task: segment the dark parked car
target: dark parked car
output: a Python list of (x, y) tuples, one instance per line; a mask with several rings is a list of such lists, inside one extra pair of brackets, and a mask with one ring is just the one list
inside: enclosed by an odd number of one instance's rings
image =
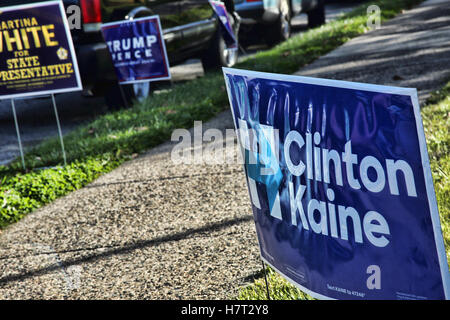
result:
[(324, 0), (234, 0), (236, 10), (242, 19), (243, 31), (247, 30), (248, 34), (250, 29), (254, 35), (256, 31), (270, 45), (272, 45), (289, 38), (291, 33), (291, 18), (300, 13), (306, 13), (308, 16), (308, 23), (309, 27), (315, 27), (325, 23), (325, 13)]
[[(159, 14), (170, 65), (175, 65), (181, 63), (190, 58), (200, 58), (205, 70), (213, 69), (222, 66), (232, 66), (237, 60), (237, 50), (227, 50), (219, 28), (219, 20), (207, 0), (62, 0), (66, 8), (75, 5), (81, 8), (81, 28), (71, 28), (72, 35), (84, 88), (98, 95), (106, 94), (107, 102), (117, 103), (120, 98), (116, 96), (118, 91), (115, 82), (115, 75), (109, 53), (100, 30), (101, 23), (131, 19)], [(139, 98), (148, 94), (148, 83), (134, 85), (128, 85), (123, 89), (128, 98)], [(226, 0), (222, 2), (227, 6), (236, 34), (239, 27), (239, 18), (234, 11), (233, 0)], [(42, 0), (1, 0), (0, 7), (6, 6), (44, 1)]]

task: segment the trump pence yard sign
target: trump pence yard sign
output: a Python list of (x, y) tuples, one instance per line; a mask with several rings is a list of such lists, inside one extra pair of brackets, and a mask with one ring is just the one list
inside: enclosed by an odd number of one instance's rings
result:
[(224, 68), (224, 74), (233, 116), (241, 147), (262, 259), (294, 284), (317, 298), (348, 299), (444, 299), (449, 297), (449, 274), (416, 90), (321, 79), (271, 74)]
[(171, 78), (169, 64), (159, 16), (153, 16), (129, 20), (107, 23), (102, 25), (102, 32), (106, 43), (109, 49), (118, 79), (120, 84), (127, 84), (160, 80), (166, 80)]
[(62, 1), (49, 1), (45, 2), (0, 8), (0, 98), (5, 99), (27, 96), (40, 95), (80, 90), (82, 89), (75, 53)]

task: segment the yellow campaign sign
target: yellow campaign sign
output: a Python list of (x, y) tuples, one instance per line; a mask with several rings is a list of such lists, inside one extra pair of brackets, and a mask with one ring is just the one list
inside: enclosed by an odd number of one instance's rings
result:
[(11, 7), (0, 8), (0, 98), (10, 98), (73, 91), (82, 89), (75, 53), (63, 6), (60, 1), (51, 1)]

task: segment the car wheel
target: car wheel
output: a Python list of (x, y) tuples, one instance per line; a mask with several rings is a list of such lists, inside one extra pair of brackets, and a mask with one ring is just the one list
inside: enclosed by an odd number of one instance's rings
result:
[[(208, 49), (204, 53), (201, 60), (204, 71), (216, 70), (222, 67), (231, 67), (237, 63), (238, 57), (238, 49), (228, 49), (225, 42), (220, 29), (218, 29), (215, 34), (211, 43)], [(230, 19), (234, 30), (237, 36), (237, 32), (236, 28), (234, 19), (230, 14)]]
[(323, 1), (319, 1), (318, 6), (313, 10), (309, 12), (308, 13), (308, 27), (310, 28), (314, 28), (319, 26), (325, 23), (326, 18), (325, 17), (325, 8), (324, 1), (322, 0)]
[(291, 32), (291, 11), (290, 6), (288, 0), (280, 0), (280, 13), (279, 17), (276, 22), (272, 25), (266, 26), (265, 33), (266, 37), (265, 37), (267, 45), (272, 46), (286, 40), (290, 38)]

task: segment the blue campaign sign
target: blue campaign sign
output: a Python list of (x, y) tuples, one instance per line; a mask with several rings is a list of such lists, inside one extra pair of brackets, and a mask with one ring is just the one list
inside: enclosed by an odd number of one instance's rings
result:
[(74, 48), (64, 8), (61, 1), (48, 1), (0, 8), (0, 98), (5, 99), (58, 93), (81, 90), (82, 86)]
[(229, 49), (238, 49), (238, 43), (231, 24), (228, 15), (225, 5), (222, 2), (209, 0), (209, 2), (215, 12), (219, 18), (220, 22), (220, 28), (227, 47)]
[(147, 17), (103, 24), (101, 29), (106, 43), (109, 49), (118, 79), (121, 84), (126, 84), (150, 81), (165, 80), (171, 78), (168, 59), (162, 32), (159, 16)]
[(449, 273), (417, 96), (416, 89), (390, 87), (302, 77), (271, 74), (224, 68), (224, 74), (235, 125), (240, 143), (262, 258), (287, 279), (314, 297), (332, 299), (444, 299), (449, 297)]

